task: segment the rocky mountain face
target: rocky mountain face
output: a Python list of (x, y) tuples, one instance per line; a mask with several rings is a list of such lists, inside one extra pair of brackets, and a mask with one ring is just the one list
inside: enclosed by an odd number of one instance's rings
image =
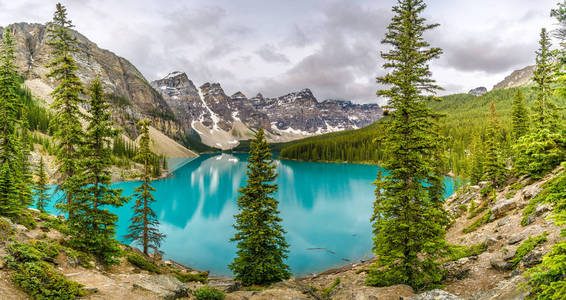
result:
[(487, 88), (483, 87), (478, 87), (469, 91), (468, 94), (470, 94), (476, 96), (480, 96), (486, 94), (488, 92)]
[(533, 83), (533, 73), (537, 66), (531, 65), (533, 66), (528, 66), (524, 68), (513, 72), (502, 81), (496, 84), (493, 88), (493, 90), (503, 89), (516, 87), (523, 86)]
[[(154, 81), (150, 84), (136, 67), (127, 60), (107, 50), (102, 49), (78, 32), (72, 31), (78, 42), (78, 50), (73, 55), (78, 67), (77, 74), (85, 86), (97, 76), (101, 79), (105, 91), (113, 102), (113, 120), (125, 129), (125, 133), (134, 140), (137, 136), (136, 122), (142, 119), (150, 119), (154, 127), (169, 137), (186, 144), (195, 139), (209, 146), (224, 149), (233, 148), (242, 140), (251, 138), (256, 130), (261, 127), (267, 130), (269, 140), (279, 142), (287, 141), (312, 135), (366, 126), (379, 119), (382, 112), (377, 104), (358, 105), (348, 101), (330, 100), (319, 102), (308, 89), (276, 98), (265, 98), (260, 94), (248, 99), (241, 91), (229, 97), (218, 83), (206, 83), (197, 88), (185, 73), (174, 72), (159, 80)], [(33, 94), (50, 102), (49, 93), (56, 86), (55, 82), (46, 76), (50, 70), (46, 66), (51, 59), (51, 49), (47, 43), (48, 35), (46, 26), (41, 24), (16, 23), (9, 26), (13, 32), (17, 43), (16, 64)]]
[(260, 94), (248, 99), (241, 91), (228, 97), (219, 83), (205, 83), (197, 89), (185, 73), (179, 72), (172, 72), (162, 79), (154, 81), (150, 84), (160, 92), (185, 130), (195, 132), (199, 135), (203, 142), (209, 145), (222, 148), (231, 148), (237, 144), (239, 140), (249, 139), (258, 128), (264, 128), (268, 134), (268, 138), (272, 141), (282, 142), (313, 135), (343, 130), (360, 128), (368, 125), (378, 120), (382, 115), (382, 109), (376, 104), (355, 104), (349, 101), (337, 100), (327, 100), (320, 102), (316, 99), (310, 90), (306, 89), (275, 98), (268, 98)]
[[(141, 73), (127, 60), (107, 50), (102, 49), (75, 30), (72, 34), (78, 39), (78, 50), (73, 55), (78, 67), (78, 75), (82, 82), (87, 84), (97, 76), (101, 78), (104, 88), (114, 103), (113, 108), (113, 120), (124, 128), (130, 137), (137, 136), (136, 122), (144, 118), (151, 119), (154, 127), (174, 138), (183, 134), (174, 118), (173, 113), (159, 92), (155, 91)], [(20, 71), (25, 78), (34, 93), (33, 87), (37, 87), (37, 80), (52, 89), (56, 84), (45, 75), (50, 71), (46, 66), (51, 59), (51, 48), (47, 45), (48, 35), (45, 24), (16, 23), (8, 26), (13, 30), (16, 42), (16, 63)]]

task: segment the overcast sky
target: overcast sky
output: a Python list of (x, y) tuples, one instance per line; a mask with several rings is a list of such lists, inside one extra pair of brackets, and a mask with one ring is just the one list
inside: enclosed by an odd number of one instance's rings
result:
[[(61, 2), (68, 8), (69, 17), (78, 30), (100, 46), (128, 59), (150, 80), (158, 79), (175, 70), (186, 72), (198, 87), (205, 82), (220, 82), (228, 96), (239, 90), (250, 96), (260, 92), (267, 96), (276, 96), (309, 87), (319, 99), (348, 99), (357, 102), (377, 102), (375, 92), (379, 88), (374, 78), (383, 73), (379, 51), (385, 48), (379, 43), (391, 18), (391, 7), (397, 1), (391, 0), (176, 0), (70, 0)], [(442, 94), (464, 92), (479, 86), (485, 86), (489, 89), (512, 71), (534, 63), (539, 32), (542, 27), (552, 27), (555, 22), (548, 16), (558, 0), (429, 0), (425, 16), (431, 21), (442, 26), (426, 35), (432, 44), (444, 48), (443, 56), (432, 64), (433, 76), (446, 90)], [(0, 0), (1, 26), (16, 22), (33, 22), (44, 23), (50, 20), (57, 0)]]

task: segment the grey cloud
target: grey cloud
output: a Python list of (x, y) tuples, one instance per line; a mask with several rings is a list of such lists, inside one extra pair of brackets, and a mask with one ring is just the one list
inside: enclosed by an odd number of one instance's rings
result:
[(255, 53), (265, 61), (271, 63), (289, 63), (290, 61), (287, 56), (277, 51), (277, 50), (273, 45), (269, 44), (266, 44), (262, 46), (262, 47), (255, 51)]

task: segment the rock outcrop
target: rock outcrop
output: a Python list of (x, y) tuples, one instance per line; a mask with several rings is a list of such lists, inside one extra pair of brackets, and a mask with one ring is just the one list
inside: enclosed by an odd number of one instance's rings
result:
[(469, 91), (468, 94), (470, 94), (476, 96), (480, 96), (486, 94), (488, 92), (487, 88), (483, 87), (478, 87)]
[(522, 69), (514, 71), (502, 81), (496, 84), (493, 88), (493, 90), (511, 88), (523, 86), (533, 83), (533, 73), (537, 66), (528, 66)]

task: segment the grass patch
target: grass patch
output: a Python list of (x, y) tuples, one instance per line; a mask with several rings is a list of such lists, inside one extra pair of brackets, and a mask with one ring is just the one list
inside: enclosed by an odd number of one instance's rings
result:
[(325, 298), (329, 298), (331, 293), (335, 287), (339, 285), (341, 281), (340, 280), (339, 278), (336, 278), (332, 284), (329, 287), (322, 290), (323, 294)]
[(455, 261), (465, 257), (476, 256), (486, 251), (487, 247), (486, 243), (482, 242), (468, 247), (469, 246), (457, 245), (450, 245), (449, 248), (449, 256), (448, 261)]
[(132, 264), (141, 269), (150, 272), (160, 274), (162, 273), (160, 269), (154, 264), (146, 260), (142, 255), (134, 253), (128, 253), (126, 256), (128, 261)]
[(463, 233), (469, 233), (476, 230), (480, 226), (488, 223), (490, 218), (492, 214), (491, 210), (489, 210), (480, 218), (479, 218), (469, 226), (463, 229)]
[(533, 251), (538, 245), (543, 243), (547, 241), (547, 232), (544, 232), (544, 233), (538, 236), (534, 237), (530, 237), (519, 246), (516, 251), (515, 255), (511, 261), (510, 261), (513, 265), (514, 269), (516, 267), (525, 256)]
[(212, 287), (208, 286), (204, 286), (195, 290), (193, 293), (197, 300), (223, 300), (225, 297), (225, 293)]
[(192, 273), (182, 273), (178, 271), (175, 272), (175, 277), (180, 281), (184, 283), (191, 282), (200, 282), (204, 284), (206, 284), (209, 273), (208, 272)]

